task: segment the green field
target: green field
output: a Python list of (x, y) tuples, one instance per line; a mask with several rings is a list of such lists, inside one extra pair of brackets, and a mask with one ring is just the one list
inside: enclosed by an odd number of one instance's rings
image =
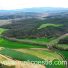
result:
[(27, 44), (24, 43), (16, 42), (8, 40), (1, 38), (0, 39), (0, 47), (4, 47), (11, 48), (44, 48), (46, 46), (41, 46), (29, 44), (25, 43)]
[[(22, 43), (11, 41), (0, 37), (0, 47), (4, 47), (11, 48), (39, 48), (44, 47), (42, 48), (46, 47), (44, 46), (32, 45), (33, 44)], [(5, 31), (7, 30), (5, 29), (0, 28), (0, 34), (1, 34)]]
[[(0, 47), (4, 47), (5, 48), (0, 50), (0, 54), (11, 57), (12, 58), (17, 60), (26, 61), (28, 60), (33, 61), (46, 61), (46, 60), (50, 61), (50, 60), (54, 62), (57, 60), (58, 61), (60, 61), (64, 59), (60, 56), (63, 55), (63, 56), (66, 60), (68, 56), (67, 53), (68, 52), (62, 51), (64, 52), (60, 51), (53, 51), (49, 50), (44, 46), (34, 45), (26, 43), (23, 43), (15, 41), (8, 40), (1, 37), (0, 38)], [(41, 38), (37, 38), (39, 39), (29, 39), (31, 40), (27, 39), (22, 39), (26, 41), (28, 40), (34, 42), (35, 42), (42, 44), (40, 43), (46, 43), (51, 44), (51, 42), (50, 41), (55, 39)], [(48, 68), (65, 68), (65, 65), (57, 65), (51, 64), (53, 65), (44, 65)], [(1, 33), (0, 34), (1, 34), (6, 30), (4, 29), (0, 29)], [(39, 49), (29, 49), (31, 48), (41, 48)], [(23, 48), (28, 48), (26, 49), (21, 49)], [(55, 43), (53, 40), (52, 43)]]
[(34, 55), (45, 60), (51, 60), (51, 61), (55, 59), (62, 60), (63, 60), (63, 58), (55, 52), (52, 51), (47, 49), (48, 48), (44, 49), (46, 48), (42, 49), (44, 48), (34, 48), (32, 49), (15, 49), (15, 50), (26, 53), (33, 55)]
[(7, 29), (0, 28), (0, 34), (1, 34)]
[(60, 27), (64, 25), (61, 24), (44, 24), (40, 25), (41, 26), (37, 29), (40, 29), (50, 27)]
[[(31, 55), (24, 53), (20, 52), (10, 49), (7, 48), (5, 49), (0, 50), (0, 53), (4, 55), (12, 57), (14, 59), (20, 60), (23, 61), (28, 61), (26, 60), (34, 61), (39, 60), (37, 61), (41, 60), (41, 61), (43, 60), (39, 58), (34, 56), (35, 55)], [(27, 58), (27, 56), (28, 56), (28, 57)]]
[[(13, 59), (16, 59), (16, 60), (27, 61), (29, 60), (29, 61), (44, 61), (44, 62), (47, 61), (49, 59), (49, 61), (52, 61), (55, 62), (56, 60), (59, 61), (60, 60), (60, 61), (63, 60), (62, 57), (55, 52), (47, 51), (47, 50), (38, 50), (38, 51), (37, 50), (30, 50), (30, 49), (27, 49), (21, 52), (20, 51), (16, 51), (11, 49), (7, 49), (7, 48), (0, 50), (0, 54), (7, 56), (12, 57)], [(52, 65), (47, 65), (45, 64), (45, 65), (47, 68), (65, 68), (65, 65), (57, 65), (57, 66), (53, 64)], [(31, 54), (30, 52), (32, 52)], [(41, 62), (40, 64), (42, 64)], [(24, 51), (26, 51), (24, 52)], [(37, 64), (37, 62), (36, 63)], [(57, 66), (59, 66), (57, 67)], [(25, 53), (26, 52), (26, 53)], [(56, 67), (55, 67), (56, 66)]]
[(62, 54), (66, 61), (67, 59), (68, 61), (68, 51), (61, 50), (63, 51), (59, 50), (57, 51)]
[(55, 47), (66, 50), (68, 50), (68, 44), (57, 44)]
[(36, 39), (23, 39), (25, 40), (29, 40), (41, 43), (48, 42), (49, 42), (55, 38), (38, 38)]

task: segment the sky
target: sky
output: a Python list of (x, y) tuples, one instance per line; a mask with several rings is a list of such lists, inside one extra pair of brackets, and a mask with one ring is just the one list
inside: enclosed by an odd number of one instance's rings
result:
[(26, 8), (39, 7), (59, 7), (68, 8), (68, 0), (0, 0), (0, 10), (6, 10), (19, 9)]

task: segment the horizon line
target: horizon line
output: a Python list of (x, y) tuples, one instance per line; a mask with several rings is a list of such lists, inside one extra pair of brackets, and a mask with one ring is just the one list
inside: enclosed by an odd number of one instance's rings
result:
[(0, 9), (0, 11), (3, 10), (9, 10), (7, 11), (12, 10), (16, 10), (27, 9), (38, 8), (56, 8), (60, 9), (58, 8), (64, 9), (68, 9), (68, 7), (23, 7), (25, 8), (21, 8), (11, 9)]

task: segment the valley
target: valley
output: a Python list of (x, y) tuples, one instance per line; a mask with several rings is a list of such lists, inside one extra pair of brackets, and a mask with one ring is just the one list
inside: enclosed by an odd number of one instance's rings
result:
[[(26, 12), (26, 10), (21, 11), (23, 10), (8, 11), (4, 13), (0, 12), (1, 13), (0, 18), (0, 66), (2, 66), (2, 68), (68, 68), (68, 12), (67, 14), (68, 10), (66, 9), (58, 9), (52, 8), (52, 9), (51, 11), (50, 7), (48, 11), (45, 10), (45, 11), (40, 11), (43, 10), (45, 9), (42, 8), (41, 10), (34, 12), (30, 12)], [(12, 63), (8, 63), (6, 64), (2, 62), (7, 61)], [(27, 11), (29, 10), (30, 11), (30, 9), (27, 9)], [(26, 60), (26, 64), (24, 63)], [(38, 9), (37, 7), (36, 10)], [(65, 62), (67, 63), (64, 63)]]

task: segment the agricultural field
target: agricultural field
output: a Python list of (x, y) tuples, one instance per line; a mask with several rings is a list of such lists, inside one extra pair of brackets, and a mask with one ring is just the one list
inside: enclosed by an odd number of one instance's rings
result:
[(42, 49), (44, 48), (33, 48), (31, 49), (15, 49), (15, 50), (26, 53), (33, 55), (34, 55), (45, 60), (50, 60), (51, 61), (55, 59), (62, 60), (63, 60), (63, 58), (55, 52), (52, 51), (47, 49), (48, 48), (44, 49), (46, 48)]
[(60, 27), (64, 25), (61, 24), (43, 24), (37, 29), (41, 29), (49, 27)]
[(8, 24), (11, 24), (11, 20), (0, 20), (0, 26)]
[(7, 30), (3, 28), (0, 28), (0, 35), (5, 31)]
[(11, 48), (44, 48), (46, 46), (41, 46), (35, 45), (24, 43), (16, 42), (8, 40), (1, 38), (0, 39), (0, 47), (4, 47)]
[[(65, 54), (63, 53), (64, 51), (63, 52), (59, 51), (55, 50), (57, 51), (50, 50), (46, 47), (45, 46), (41, 46), (33, 44), (23, 43), (17, 41), (13, 41), (0, 37), (0, 47), (4, 47), (4, 48), (0, 50), (0, 54), (4, 55), (5, 56), (10, 57), (14, 60), (25, 61), (29, 61), (27, 60), (32, 61), (51, 61), (54, 63), (52, 65), (48, 65), (44, 64), (45, 68), (65, 68), (65, 65), (61, 64), (63, 65), (55, 65), (54, 62), (57, 61), (63, 61), (65, 57), (66, 60), (67, 58), (67, 53)], [(19, 40), (23, 40), (27, 41), (28, 40), (32, 42), (41, 43), (39, 44), (44, 43), (47, 44), (45, 43), (51, 44), (51, 40), (53, 42), (52, 40), (54, 40), (54, 38), (49, 39), (47, 38), (40, 38), (38, 39), (21, 39)], [(0, 35), (1, 34), (5, 31), (7, 30), (1, 28), (0, 31), (1, 31)], [(42, 63), (39, 64), (42, 65)], [(37, 64), (36, 62), (35, 64)]]
[(0, 54), (0, 62), (3, 61), (8, 60)]
[[(31, 40), (31, 41), (35, 41), (35, 42), (44, 43), (44, 42), (49, 42), (55, 38), (37, 38), (37, 39), (24, 39), (24, 40)], [(23, 40), (23, 39), (22, 40)]]
[[(4, 47), (11, 48), (40, 48), (44, 46), (33, 45), (29, 44), (25, 43), (27, 44), (16, 42), (8, 40), (5, 39), (0, 37), (0, 47)], [(1, 34), (5, 31), (7, 30), (5, 29), (0, 28), (0, 34)]]
[[(44, 65), (40, 65), (40, 64), (33, 64), (33, 63), (31, 63), (30, 62), (28, 63), (27, 61), (26, 64), (23, 61), (14, 60), (5, 56), (0, 54), (0, 64), (2, 64), (2, 66), (0, 65), (0, 68), (2, 67), (2, 68), (17, 68), (17, 67), (20, 68), (23, 67), (26, 68), (27, 67), (30, 68), (30, 67), (45, 68), (45, 66)], [(7, 62), (7, 63), (6, 62)], [(6, 63), (6, 64), (5, 64)]]
[[(53, 62), (55, 62), (55, 60), (57, 60), (60, 61), (64, 59), (61, 56), (56, 53), (53, 53), (53, 52), (49, 52), (47, 50), (41, 50), (41, 51), (39, 50), (39, 51), (36, 51), (36, 50), (25, 49), (25, 50), (23, 49), (23, 51), (22, 50), (20, 51), (20, 50), (17, 50), (15, 51), (15, 50), (11, 50), (11, 49), (3, 49), (3, 50), (0, 50), (0, 53), (7, 56), (12, 57), (13, 59), (20, 60), (20, 61), (28, 61), (29, 60), (29, 61), (44, 61), (44, 62), (47, 61), (49, 59), (50, 61), (53, 60)], [(52, 68), (55, 68), (56, 65), (52, 64), (52, 65), (47, 65), (45, 64), (46, 67), (49, 68), (50, 66), (52, 66)], [(66, 67), (64, 65), (61, 65), (62, 66), (62, 68)], [(31, 54), (30, 51), (32, 51), (32, 53), (34, 53), (34, 54)], [(61, 68), (60, 65), (59, 68)], [(56, 68), (58, 68), (57, 66)], [(37, 62), (36, 62), (37, 65)], [(42, 63), (39, 63), (42, 64)], [(42, 52), (44, 52), (42, 53)], [(21, 51), (22, 51), (22, 52)], [(27, 52), (28, 51), (28, 52)], [(53, 54), (52, 53), (53, 53)], [(28, 57), (27, 56), (28, 56)], [(47, 58), (46, 58), (47, 57)], [(53, 66), (54, 65), (54, 66)]]
[(68, 50), (68, 44), (59, 44), (55, 45), (55, 47), (61, 49)]

